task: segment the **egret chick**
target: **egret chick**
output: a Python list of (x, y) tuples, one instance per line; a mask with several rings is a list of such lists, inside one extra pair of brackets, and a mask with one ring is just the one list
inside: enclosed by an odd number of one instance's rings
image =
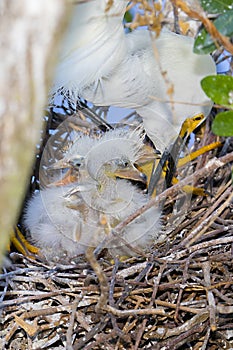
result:
[[(61, 58), (56, 71), (53, 92), (59, 89), (72, 93), (75, 99), (79, 95), (96, 105), (107, 106), (112, 105), (134, 109), (142, 116), (145, 129), (155, 146), (162, 151), (177, 137), (180, 127), (185, 119), (195, 114), (202, 113), (207, 116), (211, 110), (212, 104), (201, 88), (200, 82), (205, 76), (216, 74), (215, 64), (210, 55), (198, 55), (193, 52), (193, 38), (178, 35), (169, 31), (162, 31), (158, 38), (153, 38), (153, 34), (147, 30), (140, 30), (125, 34), (122, 22), (128, 1), (122, 0), (115, 0), (108, 10), (106, 0), (95, 0), (88, 2), (81, 2), (74, 6), (72, 20), (62, 50)], [(167, 92), (169, 88), (174, 91), (170, 96)]]
[[(79, 181), (70, 185), (48, 188), (43, 190), (32, 197), (27, 206), (24, 218), (24, 224), (30, 232), (33, 242), (37, 244), (48, 259), (66, 256), (73, 257), (84, 253), (89, 245), (96, 247), (110, 235), (112, 229), (147, 202), (148, 198), (134, 185), (125, 179), (131, 178), (135, 180), (140, 180), (142, 175), (133, 165), (141, 157), (143, 145), (141, 130), (131, 132), (119, 129), (107, 132), (100, 139), (93, 139), (87, 136), (77, 139), (70, 148), (66, 151), (62, 160), (58, 162), (58, 166), (79, 167)], [(160, 221), (160, 209), (153, 207), (126, 226), (122, 233), (122, 238), (134, 248), (144, 250), (149, 249), (151, 244), (159, 238), (161, 226)], [(105, 244), (112, 256), (118, 254), (131, 256), (135, 255), (135, 251), (124, 244), (120, 237), (116, 237)]]

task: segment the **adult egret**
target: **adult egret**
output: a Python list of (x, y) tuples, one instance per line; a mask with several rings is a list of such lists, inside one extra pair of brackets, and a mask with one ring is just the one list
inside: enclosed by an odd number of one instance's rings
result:
[[(89, 245), (96, 247), (107, 237), (115, 226), (146, 203), (149, 198), (130, 182), (126, 178), (141, 179), (142, 174), (134, 167), (134, 163), (142, 156), (143, 144), (141, 130), (130, 131), (118, 129), (105, 133), (101, 138), (96, 139), (85, 136), (78, 138), (64, 154), (63, 158), (53, 168), (66, 167), (73, 167), (79, 172), (78, 181), (69, 185), (46, 188), (35, 194), (28, 203), (24, 217), (24, 223), (31, 235), (32, 241), (39, 247), (48, 259), (65, 256), (73, 257), (85, 252)], [(152, 243), (158, 239), (161, 227), (160, 220), (160, 209), (153, 207), (126, 226), (122, 233), (122, 238), (134, 248), (144, 250), (149, 248)], [(115, 236), (106, 245), (111, 254), (135, 255), (135, 251), (130, 248), (119, 237)]]
[(56, 70), (53, 92), (62, 89), (64, 93), (69, 92), (76, 99), (79, 95), (94, 104), (103, 106), (112, 105), (134, 109), (142, 116), (145, 129), (149, 137), (160, 150), (164, 150), (177, 135), (182, 123), (186, 118), (198, 113), (209, 114), (212, 104), (201, 89), (200, 82), (202, 78), (208, 75), (216, 74), (215, 64), (210, 55), (198, 55), (193, 52), (193, 38), (175, 34), (169, 31), (162, 31), (158, 38), (154, 38), (154, 33), (147, 30), (136, 30), (130, 33), (125, 34), (122, 22), (128, 1), (122, 0), (114, 0), (110, 7), (110, 2), (106, 0), (94, 0), (92, 1), (81, 1), (74, 5), (72, 19), (61, 52), (60, 60)]

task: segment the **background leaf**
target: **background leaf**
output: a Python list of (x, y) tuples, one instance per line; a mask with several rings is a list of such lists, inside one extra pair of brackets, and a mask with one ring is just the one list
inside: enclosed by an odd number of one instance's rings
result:
[[(211, 36), (210, 35), (206, 30), (207, 29), (202, 29), (199, 33), (195, 41), (194, 46), (194, 52), (198, 54), (206, 54), (211, 52), (215, 50), (216, 48)], [(233, 35), (233, 10), (229, 11), (228, 11), (221, 15), (215, 20), (213, 22), (216, 27), (220, 33), (224, 35), (229, 37)]]
[(124, 16), (124, 21), (127, 23), (129, 23), (133, 21), (133, 16), (131, 12), (129, 11), (127, 11)]
[(232, 0), (201, 0), (201, 5), (204, 10), (208, 13), (215, 14), (222, 13), (229, 10), (233, 10), (233, 7)]
[(228, 136), (233, 136), (233, 111), (231, 110), (232, 111), (228, 111), (220, 113), (216, 116), (213, 122), (212, 126), (212, 130), (214, 134), (221, 136), (230, 137)]
[(221, 75), (217, 75), (215, 76), (208, 76), (203, 79), (202, 78), (201, 84), (202, 88), (208, 97), (213, 101), (218, 104), (222, 105), (226, 107), (233, 108), (233, 77), (229, 76)]

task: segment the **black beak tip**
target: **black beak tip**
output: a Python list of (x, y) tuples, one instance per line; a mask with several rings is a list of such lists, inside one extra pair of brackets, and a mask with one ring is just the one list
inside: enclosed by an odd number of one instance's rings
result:
[(142, 181), (142, 182), (146, 183), (147, 181), (147, 177), (144, 173), (140, 173), (140, 177)]

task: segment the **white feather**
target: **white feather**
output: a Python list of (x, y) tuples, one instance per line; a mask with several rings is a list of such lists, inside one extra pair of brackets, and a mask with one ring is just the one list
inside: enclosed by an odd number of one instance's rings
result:
[[(79, 95), (97, 105), (112, 105), (135, 109), (142, 117), (146, 131), (156, 146), (162, 151), (177, 134), (182, 123), (186, 118), (198, 113), (203, 113), (207, 116), (212, 106), (212, 102), (208, 99), (202, 90), (200, 84), (201, 79), (208, 75), (216, 74), (216, 67), (210, 55), (198, 55), (193, 53), (193, 39), (167, 31), (162, 31), (157, 39), (153, 39), (151, 34), (147, 29), (125, 34), (122, 23), (127, 1), (115, 0), (113, 6), (109, 12), (104, 12), (106, 1), (100, 0), (95, 0), (74, 6), (74, 14), (69, 31), (67, 35), (68, 39), (63, 49), (64, 54), (57, 68), (53, 90), (61, 88), (65, 91), (72, 91), (75, 97)], [(167, 92), (169, 87), (173, 87), (174, 91), (171, 97)]]

